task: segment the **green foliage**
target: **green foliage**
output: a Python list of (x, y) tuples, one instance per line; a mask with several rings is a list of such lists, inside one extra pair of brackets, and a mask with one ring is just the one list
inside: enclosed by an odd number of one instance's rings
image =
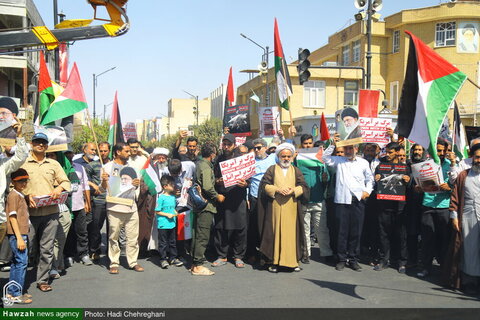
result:
[[(76, 153), (82, 153), (82, 145), (87, 142), (94, 142), (94, 137), (92, 131), (89, 127), (85, 125), (86, 126), (82, 126), (81, 131), (79, 129), (78, 131), (74, 129), (74, 138), (71, 144), (72, 149)], [(93, 119), (93, 128), (94, 128), (98, 143), (108, 140), (109, 128), (109, 123), (105, 121), (99, 123), (98, 119)]]
[[(216, 118), (205, 120), (205, 121), (197, 127), (194, 128), (194, 135), (198, 138), (200, 147), (204, 143), (208, 141), (215, 143), (219, 142), (222, 135), (223, 129), (223, 125), (222, 120)], [(176, 141), (179, 135), (179, 131), (174, 134), (170, 135), (163, 138), (159, 141), (151, 142), (146, 142), (142, 141), (142, 144), (146, 147), (164, 147), (172, 151), (172, 146)]]

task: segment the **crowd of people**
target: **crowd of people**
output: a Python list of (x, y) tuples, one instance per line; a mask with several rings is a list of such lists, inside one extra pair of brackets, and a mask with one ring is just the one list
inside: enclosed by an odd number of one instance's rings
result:
[[(153, 254), (160, 257), (159, 268), (187, 266), (191, 275), (214, 276), (214, 270), (230, 262), (239, 269), (248, 265), (273, 273), (289, 271), (300, 272), (304, 264), (310, 263), (313, 245), (318, 242), (320, 261), (342, 271), (347, 267), (358, 272), (362, 270), (361, 262), (379, 272), (393, 266), (403, 275), (410, 267), (414, 275), (424, 278), (440, 272), (447, 286), (478, 294), (480, 272), (479, 223), (478, 202), (474, 196), (480, 192), (480, 139), (473, 140), (470, 149), (471, 157), (458, 163), (448, 141), (438, 140), (435, 151), (441, 160), (444, 181), (440, 186), (440, 192), (423, 192), (412, 177), (409, 167), (430, 157), (422, 146), (415, 144), (406, 152), (404, 143), (393, 138), (381, 155), (379, 146), (375, 144), (337, 146), (338, 136), (330, 141), (315, 141), (310, 134), (301, 135), (300, 149), (324, 148), (322, 161), (299, 162), (294, 144), (278, 139), (269, 145), (261, 137), (237, 146), (235, 136), (226, 132), (219, 141), (206, 142), (200, 145), (197, 138), (182, 131), (171, 149), (155, 148), (149, 154), (136, 139), (116, 144), (86, 142), (81, 154), (75, 155), (71, 150), (48, 153), (48, 137), (43, 133), (36, 133), (29, 145), (21, 135), (21, 122), (16, 120), (17, 143), (15, 148), (5, 148), (4, 156), (0, 160), (0, 208), (2, 220), (0, 227), (0, 241), (7, 235), (9, 254), (2, 248), (1, 259), (10, 264), (10, 278), (20, 285), (8, 287), (9, 298), (16, 303), (32, 303), (32, 296), (23, 289), (28, 264), (34, 268), (37, 288), (43, 292), (52, 291), (52, 280), (60, 278), (75, 261), (90, 266), (98, 262), (102, 255), (108, 255), (108, 273), (121, 274), (120, 259), (123, 249), (129, 269), (139, 272), (145, 271), (137, 260)], [(377, 168), (384, 163), (404, 164), (407, 169), (401, 179), (407, 190), (405, 201), (379, 200), (376, 196), (376, 184), (383, 177)], [(225, 187), (219, 163), (252, 152), (255, 156), (255, 174), (247, 180), (238, 180), (234, 186)], [(118, 176), (132, 185), (133, 201), (112, 197), (112, 176)], [(179, 218), (182, 214), (193, 222), (193, 231), (189, 237), (179, 233)], [(65, 203), (38, 206), (38, 198), (45, 196), (57, 201), (66, 192), (69, 196)], [(106, 224), (107, 246), (102, 248), (102, 230)], [(140, 174), (148, 166), (156, 179)], [(193, 203), (189, 197), (198, 197), (205, 203), (201, 206)], [(441, 268), (433, 268), (435, 259)], [(207, 256), (212, 257), (207, 268)]]

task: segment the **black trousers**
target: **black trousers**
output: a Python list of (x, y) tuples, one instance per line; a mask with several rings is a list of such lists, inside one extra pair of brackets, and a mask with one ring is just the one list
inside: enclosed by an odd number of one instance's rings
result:
[(219, 229), (215, 229), (214, 243), (218, 258), (222, 258), (223, 259), (227, 258), (228, 252), (231, 246), (233, 253), (233, 259), (243, 259), (245, 255), (247, 246), (247, 227), (242, 229), (230, 230)]
[(102, 238), (101, 231), (106, 220), (107, 223), (107, 240), (108, 238), (108, 220), (106, 219), (107, 215), (106, 202), (104, 201), (92, 201), (92, 222), (88, 225), (89, 245), (89, 249), (90, 253), (96, 253), (101, 254), (101, 244)]
[(258, 199), (252, 196), (249, 196), (250, 208), (248, 218), (247, 239), (247, 243), (246, 256), (249, 257), (253, 256), (257, 256), (258, 250), (256, 249), (260, 246), (259, 239), (258, 220), (257, 203)]
[(377, 192), (373, 191), (370, 196), (365, 202), (365, 215), (361, 239), (361, 254), (366, 256), (364, 258), (371, 259), (377, 259), (380, 246), (379, 229), (378, 217), (379, 209), (379, 202), (376, 198), (376, 193)]
[(77, 255), (79, 259), (88, 254), (88, 238), (86, 218), (86, 214), (83, 208), (82, 210), (72, 211), (73, 218), (72, 223), (72, 228), (70, 228), (67, 238), (64, 250), (65, 257), (74, 257)]
[(407, 245), (407, 235), (405, 221), (405, 215), (404, 211), (405, 203), (397, 201), (379, 200), (377, 207), (379, 209), (378, 216), (379, 233), (381, 250), (380, 251), (380, 256), (381, 262), (385, 263), (385, 264), (391, 261), (391, 256), (398, 260), (398, 266), (406, 266), (408, 256)]
[(334, 202), (334, 198), (332, 197), (326, 199), (327, 221), (327, 226), (329, 230), (330, 242), (330, 246), (332, 250), (333, 254), (337, 254), (338, 229), (338, 227), (336, 221), (336, 205)]
[(438, 262), (442, 265), (447, 251), (450, 237), (449, 218), (449, 208), (441, 208), (437, 209), (424, 206), (422, 214), (421, 235), (422, 243), (421, 252), (423, 269), (430, 271), (432, 266), (433, 257), (435, 256)]
[(364, 201), (359, 201), (354, 197), (351, 204), (336, 204), (336, 219), (338, 227), (337, 255), (340, 262), (345, 262), (348, 260), (355, 263), (357, 261), (360, 249), (360, 239), (363, 226), (365, 205)]
[(160, 256), (160, 260), (167, 260), (167, 256), (171, 260), (177, 258), (176, 235), (176, 228), (171, 229), (158, 229), (158, 249)]

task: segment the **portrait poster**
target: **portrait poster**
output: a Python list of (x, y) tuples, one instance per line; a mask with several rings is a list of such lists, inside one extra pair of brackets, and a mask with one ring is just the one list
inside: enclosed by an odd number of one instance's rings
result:
[(363, 143), (374, 143), (379, 144), (380, 148), (384, 148), (390, 141), (390, 138), (386, 132), (387, 128), (391, 128), (392, 124), (392, 120), (383, 118), (370, 118), (360, 117), (359, 122), (360, 127), (361, 127)]
[(380, 180), (377, 183), (377, 199), (381, 200), (406, 201), (406, 185), (403, 180), (403, 176), (408, 174), (408, 170), (406, 164), (380, 163), (377, 167), (378, 172), (381, 176)]
[(251, 177), (255, 174), (255, 157), (254, 153), (249, 153), (242, 156), (220, 162), (220, 167), (224, 184), (226, 188), (233, 186), (240, 180), (245, 180)]
[[(11, 126), (17, 122), (14, 118), (15, 114), (9, 110), (5, 108), (1, 108), (0, 117), (0, 145), (10, 147), (16, 145), (16, 130)], [(12, 97), (8, 97), (14, 101), (18, 108), (20, 108), (20, 99)]]
[(336, 128), (336, 133), (338, 133), (340, 137), (340, 141), (336, 144), (339, 147), (361, 143), (362, 143), (362, 136), (361, 129), (359, 125), (359, 116), (356, 108), (348, 107), (340, 110), (337, 110), (335, 114)]
[(35, 126), (35, 133), (43, 133), (47, 135), (48, 139), (48, 147), (47, 152), (52, 152), (63, 151), (68, 150), (67, 138), (66, 133), (64, 128), (59, 126)]
[(111, 172), (106, 172), (110, 175), (109, 177), (107, 195), (107, 202), (132, 206), (135, 200), (136, 189), (132, 183), (134, 179), (138, 178), (138, 175), (135, 170), (131, 167), (121, 165), (113, 162), (111, 168)]
[(278, 131), (281, 127), (280, 122), (280, 113), (278, 107), (258, 107), (259, 121), (259, 137), (272, 137), (278, 135)]
[(479, 22), (473, 22), (467, 21), (469, 22), (459, 22), (457, 32), (457, 53), (479, 53), (479, 36), (478, 32), (479, 28)]
[(425, 161), (411, 165), (412, 174), (417, 184), (424, 192), (433, 193), (437, 193), (441, 191), (439, 186), (444, 183), (443, 173), (440, 166), (435, 163), (433, 159), (430, 159)]
[(224, 128), (227, 127), (230, 133), (237, 136), (251, 136), (250, 121), (250, 116), (249, 112), (250, 108), (248, 105), (235, 105), (237, 106), (226, 107), (224, 112), (223, 125)]
[(471, 141), (476, 138), (480, 136), (480, 127), (476, 126), (465, 126), (465, 131), (468, 144), (469, 146), (471, 142)]

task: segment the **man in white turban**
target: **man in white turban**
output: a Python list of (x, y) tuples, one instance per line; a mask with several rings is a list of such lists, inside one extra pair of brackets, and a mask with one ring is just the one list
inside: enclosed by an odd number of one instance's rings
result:
[(303, 213), (301, 201), (306, 203), (309, 198), (309, 190), (302, 174), (299, 169), (291, 165), (294, 158), (295, 149), (293, 145), (288, 143), (283, 143), (276, 148), (277, 164), (273, 165), (266, 171), (259, 188), (259, 202), (258, 206), (259, 226), (261, 241), (260, 250), (269, 265), (268, 271), (276, 273), (279, 266), (292, 269), (297, 272), (301, 270), (297, 262), (305, 256), (305, 242), (303, 226)]

